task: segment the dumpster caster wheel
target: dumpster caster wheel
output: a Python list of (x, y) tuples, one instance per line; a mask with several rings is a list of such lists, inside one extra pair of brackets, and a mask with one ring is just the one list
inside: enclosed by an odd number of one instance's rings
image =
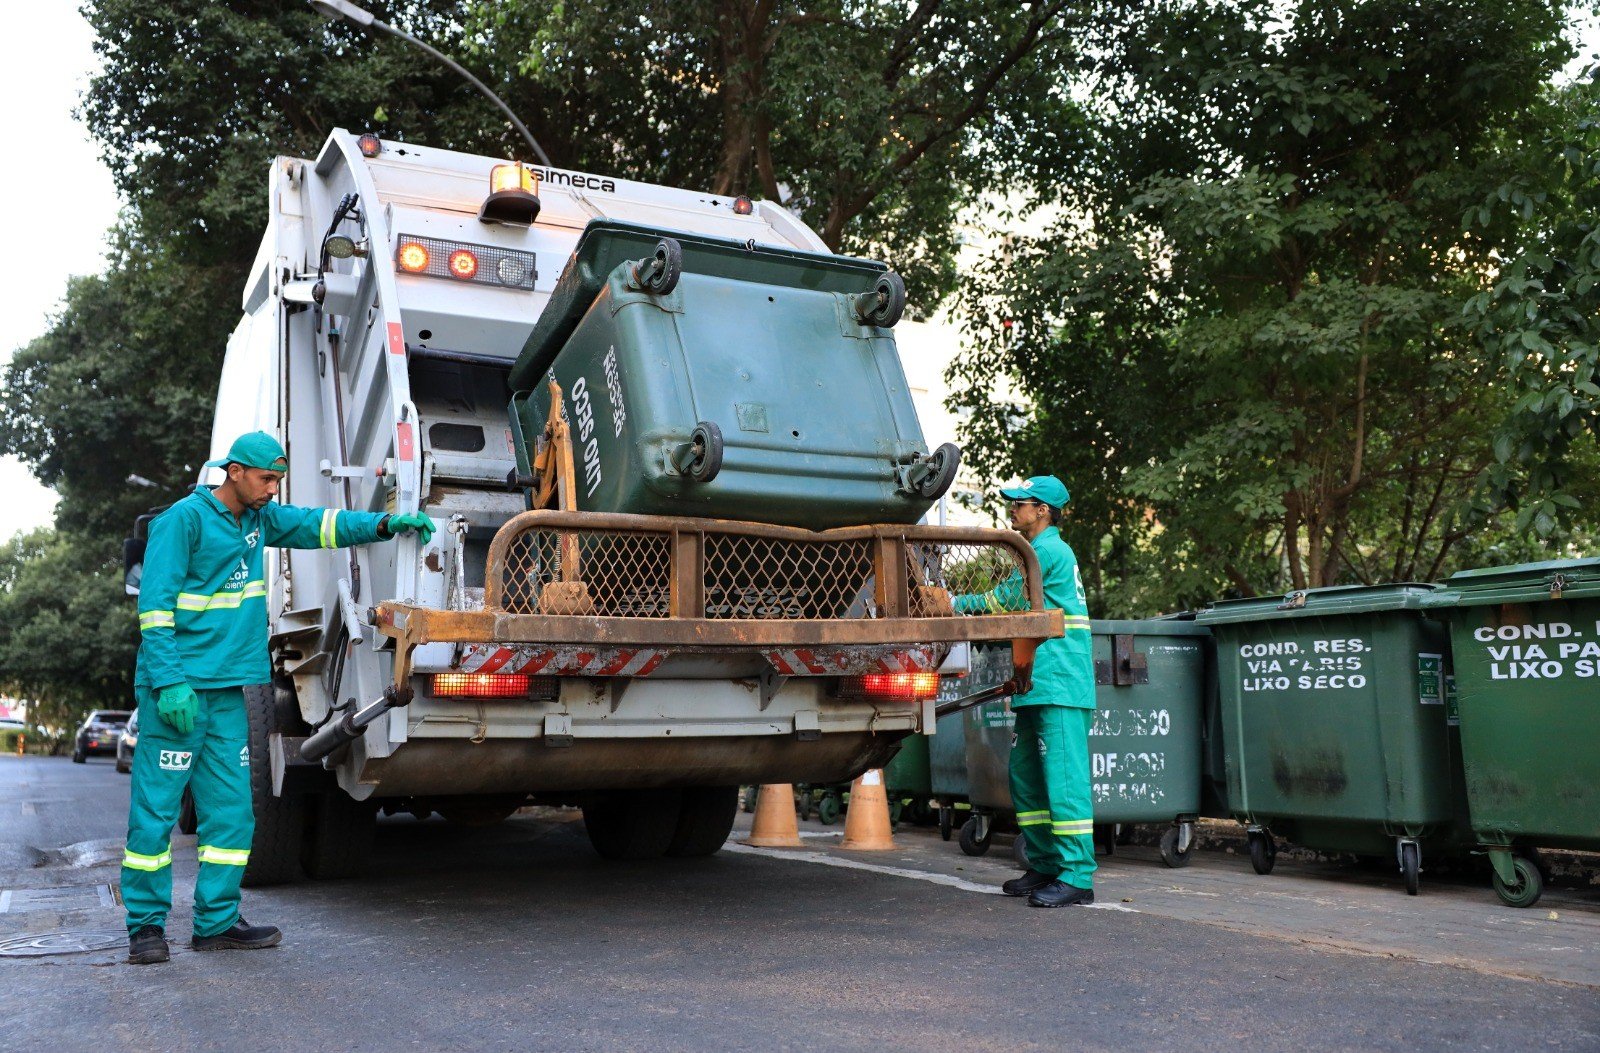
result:
[(906, 294), (903, 281), (899, 275), (893, 272), (886, 272), (878, 277), (871, 292), (863, 295), (858, 301), (857, 316), (861, 324), (883, 328), (893, 328), (901, 318), (906, 302)]
[(954, 827), (953, 820), (954, 808), (946, 806), (941, 806), (938, 811), (938, 827), (941, 839), (946, 842), (951, 839)]
[(812, 817), (813, 809), (813, 799), (810, 791), (806, 790), (797, 794), (797, 810), (800, 820), (807, 821)]
[(1162, 860), (1170, 868), (1184, 868), (1191, 862), (1194, 846), (1194, 838), (1192, 829), (1185, 826), (1172, 825), (1162, 834), (1159, 849)]
[(724, 442), (720, 428), (715, 422), (701, 421), (690, 435), (690, 449), (693, 455), (684, 473), (696, 482), (709, 483), (718, 475), (723, 462)]
[(1116, 848), (1119, 842), (1118, 837), (1119, 824), (1096, 824), (1093, 829), (1093, 842), (1097, 850), (1097, 854), (1109, 857), (1115, 856)]
[(679, 282), (682, 270), (682, 247), (676, 239), (664, 238), (658, 242), (653, 257), (640, 263), (635, 269), (635, 279), (639, 287), (650, 294), (663, 296), (671, 293)]
[(753, 813), (756, 808), (759, 786), (751, 785), (744, 788), (742, 808), (745, 813)]
[(1014, 861), (1019, 868), (1025, 871), (1031, 868), (1031, 864), (1027, 855), (1025, 838), (1020, 832), (1012, 843), (1012, 852)]
[(1493, 881), (1495, 891), (1502, 901), (1509, 906), (1519, 908), (1530, 907), (1538, 901), (1542, 894), (1543, 878), (1534, 862), (1522, 856), (1514, 856), (1512, 862), (1517, 880), (1517, 885), (1507, 886), (1496, 871)]
[(1260, 875), (1270, 874), (1274, 867), (1276, 855), (1276, 844), (1269, 832), (1253, 830), (1249, 832), (1249, 850), (1253, 869)]
[(961, 450), (952, 443), (943, 443), (928, 456), (925, 463), (925, 471), (915, 483), (915, 488), (919, 497), (929, 500), (936, 500), (945, 494), (954, 481), (960, 466)]
[(1400, 842), (1399, 849), (1399, 860), (1400, 868), (1404, 877), (1407, 894), (1413, 896), (1418, 895), (1420, 887), (1420, 846), (1415, 842)]
[(978, 816), (973, 816), (962, 825), (959, 837), (959, 844), (962, 851), (966, 854), (972, 856), (982, 856), (990, 849), (992, 832), (985, 829), (980, 839), (979, 832), (980, 823)]
[(842, 809), (842, 802), (836, 794), (829, 793), (823, 796), (818, 803), (816, 811), (818, 820), (825, 825), (831, 825), (839, 820)]

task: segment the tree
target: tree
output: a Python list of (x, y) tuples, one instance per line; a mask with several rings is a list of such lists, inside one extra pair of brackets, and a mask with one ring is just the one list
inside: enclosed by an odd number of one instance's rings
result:
[[(1478, 528), (1469, 500), (1492, 455), (1486, 421), (1495, 419), (1498, 394), (1462, 310), (1515, 226), (1503, 217), (1464, 233), (1461, 216), (1504, 179), (1511, 164), (1506, 145), (1534, 137), (1553, 120), (1545, 86), (1567, 56), (1560, 10), (1535, 0), (1457, 6), (1409, 2), (1151, 4), (1144, 16), (1101, 40), (1091, 97), (1101, 101), (1092, 165), (1054, 201), (1063, 216), (1040, 241), (1017, 238), (1007, 258), (994, 258), (965, 310), (984, 349), (957, 372), (977, 393), (983, 369), (1001, 368), (1039, 401), (1041, 423), (1074, 419), (1051, 438), (1095, 463), (1091, 479), (1118, 488), (1110, 551), (1142, 537), (1142, 563), (1162, 568), (1125, 579), (1143, 609), (1195, 602), (1228, 589), (1239, 593), (1441, 575), (1458, 545)], [(1057, 401), (1117, 389), (1107, 370), (1137, 375), (1154, 359), (1166, 380), (1086, 412)], [(1022, 318), (1009, 342), (995, 339), (995, 317)], [(1097, 553), (1104, 534), (1079, 540)]]

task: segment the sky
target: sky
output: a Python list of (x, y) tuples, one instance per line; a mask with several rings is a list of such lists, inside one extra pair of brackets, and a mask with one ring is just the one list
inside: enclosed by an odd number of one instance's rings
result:
[[(0, 311), (0, 362), (45, 331), (62, 298), (69, 277), (103, 270), (106, 231), (115, 221), (119, 205), (110, 174), (100, 160), (98, 149), (73, 113), (96, 66), (91, 31), (72, 3), (55, 0), (30, 6), (28, 31), (0, 35), (0, 98), (8, 100), (0, 120), (0, 133), (16, 149), (8, 163), (0, 166), (0, 200), (23, 205), (10, 210), (6, 230), (8, 241), (23, 251), (0, 252), (0, 282), (5, 310)], [(0, 458), (0, 543), (20, 532), (51, 523), (56, 498), (14, 458)], [(1581, 30), (1586, 56), (1600, 51), (1600, 28), (1590, 19)]]
[[(22, 250), (0, 252), (0, 281), (5, 309), (0, 312), (0, 362), (45, 331), (62, 298), (69, 276), (103, 271), (106, 231), (115, 221), (119, 204), (109, 171), (100, 161), (98, 149), (72, 114), (95, 66), (91, 31), (72, 3), (58, 1), (30, 6), (27, 30), (0, 35), (0, 98), (6, 99), (0, 130), (14, 152), (0, 171), (0, 201), (12, 203), (6, 228), (7, 241)], [(53, 521), (54, 492), (41, 486), (15, 458), (0, 458), (0, 540)]]

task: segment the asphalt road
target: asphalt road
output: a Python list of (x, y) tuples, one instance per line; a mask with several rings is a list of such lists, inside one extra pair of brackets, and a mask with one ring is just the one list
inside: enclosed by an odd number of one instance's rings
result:
[[(366, 880), (246, 892), (246, 917), (285, 928), (284, 945), (262, 951), (195, 955), (178, 942), (168, 966), (121, 965), (122, 949), (0, 959), (0, 1050), (623, 1050), (1122, 1050), (1145, 1049), (1600, 1050), (1600, 987), (1521, 979), (1421, 960), (1357, 953), (1127, 908), (1039, 910), (976, 890), (988, 873), (947, 883), (732, 850), (706, 860), (610, 865), (593, 856), (580, 825), (559, 814), (519, 817), (486, 831), (397, 817), (381, 823), (376, 873)], [(115, 886), (129, 782), (105, 760), (78, 767), (65, 760), (0, 758), (0, 889), (13, 893), (0, 919), (0, 950), (11, 936), (120, 929), (121, 913), (95, 885)], [(176, 839), (178, 902), (168, 933), (187, 936), (193, 839)]]

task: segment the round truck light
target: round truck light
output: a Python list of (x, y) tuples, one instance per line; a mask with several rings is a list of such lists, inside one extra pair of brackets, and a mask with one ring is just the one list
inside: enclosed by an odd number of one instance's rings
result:
[(523, 261), (514, 257), (507, 257), (501, 259), (496, 266), (496, 274), (501, 283), (511, 286), (520, 286), (526, 282), (528, 275), (528, 268)]
[(750, 215), (753, 210), (753, 202), (749, 197), (741, 195), (734, 199), (732, 206), (733, 214), (740, 215)]
[(475, 254), (465, 249), (458, 249), (449, 256), (449, 270), (454, 277), (464, 280), (470, 280), (476, 275), (478, 268), (478, 260)]
[(346, 259), (351, 258), (359, 254), (358, 246), (353, 239), (345, 235), (336, 234), (328, 237), (325, 243), (325, 250), (330, 257), (338, 259)]
[(368, 132), (358, 138), (358, 147), (362, 155), (367, 158), (374, 158), (380, 154), (382, 147), (381, 140), (376, 134)]
[(400, 248), (398, 254), (398, 261), (402, 270), (413, 273), (421, 273), (427, 269), (429, 262), (429, 255), (427, 249), (419, 243), (413, 242), (406, 242)]

